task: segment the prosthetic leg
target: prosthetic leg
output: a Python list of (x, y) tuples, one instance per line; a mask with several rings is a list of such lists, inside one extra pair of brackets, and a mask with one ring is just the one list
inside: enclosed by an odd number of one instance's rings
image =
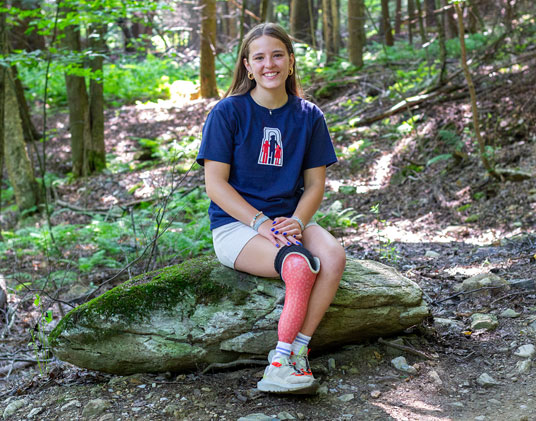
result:
[[(283, 247), (277, 254), (274, 264), (276, 270), (284, 281), (286, 286), (284, 306), (278, 325), (278, 335), (279, 343), (284, 343), (290, 346), (302, 327), (307, 311), (310, 294), (320, 268), (320, 261), (305, 248), (297, 245)], [(266, 369), (262, 380), (257, 385), (260, 391), (278, 393), (312, 394), (316, 392), (318, 385), (308, 368), (308, 373), (298, 368), (296, 363), (291, 356), (276, 353), (272, 360), (272, 352), (269, 357), (270, 364)]]
[(278, 326), (278, 340), (287, 343), (292, 343), (302, 326), (307, 312), (308, 303), (310, 294), (320, 268), (320, 262), (318, 258), (314, 257), (308, 250), (301, 246), (291, 245), (282, 248), (277, 255), (274, 262), (275, 268), (285, 283), (286, 289), (284, 305)]

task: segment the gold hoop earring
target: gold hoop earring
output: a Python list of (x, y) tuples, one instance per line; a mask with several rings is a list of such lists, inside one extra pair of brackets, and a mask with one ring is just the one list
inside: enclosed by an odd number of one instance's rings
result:
[(294, 71), (292, 67), (289, 69), (289, 76), (291, 76), (292, 75)]
[(250, 72), (248, 72), (247, 76), (249, 80), (254, 80), (254, 75)]

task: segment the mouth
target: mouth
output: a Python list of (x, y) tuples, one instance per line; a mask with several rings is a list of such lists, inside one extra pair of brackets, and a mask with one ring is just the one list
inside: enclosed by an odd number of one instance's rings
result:
[(263, 74), (265, 75), (263, 76), (270, 78), (277, 76), (279, 72), (268, 72)]

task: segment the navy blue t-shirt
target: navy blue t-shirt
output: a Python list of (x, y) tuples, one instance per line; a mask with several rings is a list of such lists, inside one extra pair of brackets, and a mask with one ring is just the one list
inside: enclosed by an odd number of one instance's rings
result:
[[(291, 217), (303, 192), (304, 184), (303, 172), (307, 169), (334, 164), (337, 159), (323, 114), (317, 106), (297, 96), (289, 95), (287, 103), (281, 108), (270, 110), (255, 103), (250, 94), (231, 96), (220, 101), (209, 114), (203, 128), (203, 136), (196, 162), (204, 166), (204, 159), (230, 164), (229, 184), (250, 204), (271, 218), (282, 216)], [(237, 221), (212, 201), (208, 209), (212, 229)]]

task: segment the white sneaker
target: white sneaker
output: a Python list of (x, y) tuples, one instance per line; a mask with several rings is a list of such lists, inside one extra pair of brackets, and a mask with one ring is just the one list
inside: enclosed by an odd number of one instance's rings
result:
[(314, 377), (305, 375), (294, 366), (287, 357), (279, 357), (273, 361), (266, 368), (262, 379), (257, 384), (258, 389), (265, 392), (280, 393), (311, 393), (311, 388), (315, 386)]
[(293, 353), (291, 355), (290, 360), (298, 370), (302, 372), (304, 375), (309, 376), (314, 380), (315, 380), (311, 370), (308, 358), (308, 354), (310, 350), (306, 346), (302, 346), (297, 354)]

